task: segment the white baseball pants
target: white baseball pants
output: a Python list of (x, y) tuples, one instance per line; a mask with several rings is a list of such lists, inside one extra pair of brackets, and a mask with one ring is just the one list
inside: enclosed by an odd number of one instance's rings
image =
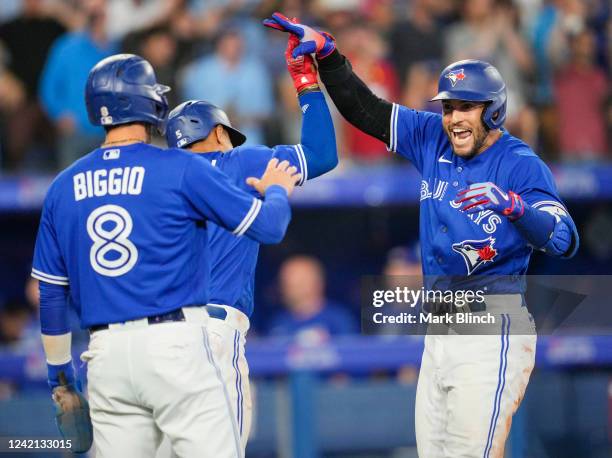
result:
[(219, 368), (214, 361), (206, 327), (210, 321), (204, 307), (182, 308), (187, 321), (154, 324), (150, 325), (146, 319), (111, 325), (107, 329), (92, 333), (88, 350), (82, 354), (81, 359), (88, 362), (88, 389), (91, 415), (94, 431), (94, 448), (96, 458), (111, 458), (124, 457), (137, 458), (154, 456), (163, 434), (169, 438), (173, 452), (177, 457), (228, 458), (242, 457), (240, 438), (227, 391)]
[(536, 337), (532, 318), (525, 307), (520, 307), (520, 303), (510, 308), (509, 313), (495, 313), (497, 333), (493, 335), (430, 335), (425, 336), (425, 345), (417, 388), (415, 421), (418, 455), (425, 458), (502, 458), (514, 414), (522, 401), (535, 361)]
[[(236, 422), (241, 444), (241, 451), (244, 455), (252, 423), (252, 402), (249, 379), (249, 369), (245, 354), (245, 341), (249, 326), (249, 320), (247, 316), (233, 307), (222, 305), (211, 304), (210, 306), (225, 309), (226, 315), (224, 319), (210, 317), (207, 326), (208, 336), (214, 359), (218, 366), (227, 392), (234, 417)], [(168, 439), (164, 438), (156, 454), (156, 458), (174, 458), (177, 456), (172, 453)]]

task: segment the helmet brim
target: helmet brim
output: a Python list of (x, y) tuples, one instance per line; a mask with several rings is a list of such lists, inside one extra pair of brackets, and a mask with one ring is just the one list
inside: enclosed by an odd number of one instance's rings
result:
[(241, 145), (245, 143), (246, 139), (246, 136), (238, 130), (228, 126), (223, 126), (227, 131), (229, 136), (232, 143), (233, 147), (236, 147)]
[(477, 102), (486, 102), (491, 101), (491, 97), (484, 97), (483, 94), (470, 91), (460, 90), (452, 91), (443, 91), (439, 93), (429, 101), (454, 100), (466, 101)]

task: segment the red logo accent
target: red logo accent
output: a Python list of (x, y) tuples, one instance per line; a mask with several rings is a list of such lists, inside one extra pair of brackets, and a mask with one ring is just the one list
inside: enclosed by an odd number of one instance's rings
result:
[(493, 248), (490, 246), (485, 246), (477, 251), (478, 254), (480, 258), (484, 261), (491, 261), (497, 254), (497, 250)]
[(444, 76), (450, 80), (453, 87), (456, 85), (457, 81), (461, 81), (465, 79), (466, 77), (465, 72), (464, 74), (464, 69), (458, 69), (460, 70), (456, 70), (452, 71)]

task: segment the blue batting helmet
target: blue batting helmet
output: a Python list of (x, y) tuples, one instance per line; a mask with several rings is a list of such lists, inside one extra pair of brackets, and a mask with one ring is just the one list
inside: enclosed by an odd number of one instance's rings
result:
[(149, 62), (138, 56), (130, 54), (118, 54), (104, 59), (94, 66), (89, 74), (86, 85), (85, 96), (89, 119), (93, 125), (111, 126), (135, 122), (142, 122), (154, 125), (163, 135), (165, 120), (168, 110), (168, 103), (164, 94), (169, 91), (170, 87), (158, 83), (153, 69)]
[(476, 60), (463, 60), (454, 63), (445, 68), (441, 73), (438, 85), (438, 94), (430, 101), (439, 100), (455, 100), (481, 102), (489, 102), (483, 113), (483, 121), (488, 128), (495, 129), (502, 127), (506, 117), (507, 96), (505, 83), (497, 69), (487, 62)]
[(167, 142), (169, 147), (174, 147), (183, 148), (208, 137), (213, 128), (217, 125), (222, 125), (228, 133), (233, 146), (236, 147), (242, 144), (246, 141), (246, 136), (232, 126), (226, 113), (218, 107), (205, 101), (200, 101), (193, 100), (182, 103), (171, 111), (168, 117), (166, 136)]

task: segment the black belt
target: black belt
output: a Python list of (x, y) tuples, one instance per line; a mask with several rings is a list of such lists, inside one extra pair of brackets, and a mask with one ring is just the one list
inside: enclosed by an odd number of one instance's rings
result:
[[(157, 324), (166, 322), (170, 322), (185, 321), (185, 317), (182, 309), (178, 309), (173, 311), (157, 315), (146, 317), (149, 324)], [(102, 324), (100, 325), (95, 325), (89, 328), (89, 332), (92, 333), (102, 330), (106, 330), (109, 328), (109, 324)]]
[(444, 302), (427, 302), (423, 303), (423, 311), (426, 313), (431, 313), (435, 315), (453, 314), (454, 313), (482, 312), (486, 310), (486, 303), (473, 301), (474, 302), (467, 303), (462, 306), (458, 306), (451, 302), (448, 303)]

